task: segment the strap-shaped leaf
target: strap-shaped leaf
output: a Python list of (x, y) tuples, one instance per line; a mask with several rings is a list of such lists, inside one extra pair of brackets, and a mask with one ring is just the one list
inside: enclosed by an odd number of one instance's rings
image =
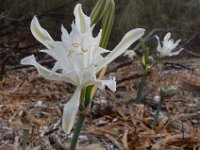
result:
[(114, 20), (115, 12), (115, 5), (113, 0), (110, 0), (109, 6), (108, 7), (103, 17), (102, 22), (102, 38), (100, 43), (100, 47), (101, 47), (105, 48), (107, 45), (109, 39), (113, 24)]
[(90, 15), (91, 21), (91, 26), (98, 23), (101, 18), (102, 18), (104, 14), (107, 9), (108, 6), (110, 2), (110, 0), (98, 0), (93, 9)]

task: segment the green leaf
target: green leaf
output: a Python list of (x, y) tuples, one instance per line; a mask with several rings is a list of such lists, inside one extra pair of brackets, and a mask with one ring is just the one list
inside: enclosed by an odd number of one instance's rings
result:
[(98, 0), (93, 9), (90, 15), (91, 19), (91, 27), (93, 24), (97, 24), (99, 20), (103, 17), (104, 14), (107, 9), (108, 6), (110, 2), (110, 0)]
[(110, 0), (110, 3), (104, 15), (103, 14), (102, 25), (102, 36), (100, 44), (100, 48), (101, 47), (105, 48), (107, 45), (111, 32), (114, 20), (115, 12), (115, 5), (113, 0)]
[(170, 97), (175, 96), (177, 92), (177, 89), (175, 87), (171, 87), (166, 89), (162, 88), (160, 90), (160, 94), (161, 98)]
[(149, 57), (149, 51), (147, 47), (146, 47), (144, 42), (141, 38), (139, 41), (142, 49), (144, 53), (144, 57), (143, 55), (144, 59), (144, 64), (145, 66), (144, 66), (146, 70), (146, 67), (148, 65), (149, 59), (148, 61)]

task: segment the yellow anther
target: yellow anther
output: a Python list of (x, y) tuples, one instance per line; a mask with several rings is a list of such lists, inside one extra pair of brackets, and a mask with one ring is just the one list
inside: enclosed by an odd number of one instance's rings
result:
[(89, 50), (87, 49), (81, 48), (82, 53), (83, 52), (87, 52)]
[(73, 41), (72, 46), (76, 48), (80, 46), (80, 44), (75, 42), (74, 43)]
[(67, 50), (69, 51), (67, 55), (67, 57), (71, 56), (72, 54), (72, 50), (71, 49)]

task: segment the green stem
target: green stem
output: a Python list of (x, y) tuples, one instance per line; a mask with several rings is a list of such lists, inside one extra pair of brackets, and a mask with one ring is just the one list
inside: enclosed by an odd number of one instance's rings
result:
[(80, 104), (79, 108), (80, 110), (85, 109), (85, 105), (84, 104), (85, 98), (86, 88), (85, 88), (81, 90), (80, 100)]
[(69, 149), (70, 150), (75, 150), (77, 143), (80, 132), (83, 124), (86, 117), (86, 115), (81, 115), (80, 113), (77, 124), (75, 128), (71, 142)]
[(153, 121), (152, 128), (155, 129), (158, 121), (159, 112), (160, 112), (162, 107), (163, 101), (164, 100), (160, 100), (158, 106), (156, 114)]
[(29, 131), (28, 129), (24, 129), (23, 132), (23, 150), (26, 150), (28, 141)]
[(140, 104), (141, 103), (143, 88), (147, 77), (147, 73), (145, 73), (142, 77), (142, 78), (138, 87), (137, 98), (136, 96), (135, 102), (136, 104)]

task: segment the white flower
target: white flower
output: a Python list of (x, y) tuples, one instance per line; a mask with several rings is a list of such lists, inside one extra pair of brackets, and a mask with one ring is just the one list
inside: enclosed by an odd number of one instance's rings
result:
[(160, 54), (161, 57), (170, 56), (178, 55), (183, 49), (183, 48), (180, 49), (174, 52), (173, 51), (178, 45), (181, 40), (182, 39), (180, 39), (175, 42), (174, 41), (173, 39), (170, 39), (171, 35), (172, 34), (168, 32), (165, 36), (162, 42), (162, 47), (161, 44), (160, 40), (158, 36), (155, 36), (158, 42), (157, 49), (157, 50)]
[[(48, 49), (40, 51), (46, 53), (54, 58), (56, 62), (52, 70), (47, 69), (36, 62), (35, 57), (32, 55), (25, 58), (21, 60), (22, 64), (35, 66), (38, 71), (40, 75), (47, 79), (52, 80), (64, 81), (73, 84), (77, 87), (71, 99), (65, 104), (64, 109), (62, 121), (62, 125), (65, 132), (69, 133), (73, 126), (75, 119), (75, 117), (79, 107), (81, 89), (90, 85), (94, 85), (102, 89), (105, 85), (114, 92), (116, 89), (116, 84), (115, 80), (98, 80), (96, 77), (96, 73), (98, 72), (109, 63), (124, 52), (130, 45), (141, 37), (144, 33), (144, 29), (139, 28), (132, 30), (126, 34), (118, 45), (114, 48), (112, 52), (103, 48), (99, 47), (101, 36), (101, 29), (98, 35), (94, 38), (92, 34), (93, 27), (91, 25), (90, 18), (83, 13), (82, 9), (80, 4), (77, 4), (74, 10), (75, 20), (72, 24), (72, 30), (69, 34), (66, 29), (62, 25), (61, 30), (62, 32), (61, 41), (54, 41), (51, 37), (46, 30), (41, 27), (36, 17), (34, 17), (31, 23), (31, 31), (32, 33), (38, 41), (45, 45)], [(103, 53), (107, 53), (110, 52), (106, 57), (101, 56)]]

